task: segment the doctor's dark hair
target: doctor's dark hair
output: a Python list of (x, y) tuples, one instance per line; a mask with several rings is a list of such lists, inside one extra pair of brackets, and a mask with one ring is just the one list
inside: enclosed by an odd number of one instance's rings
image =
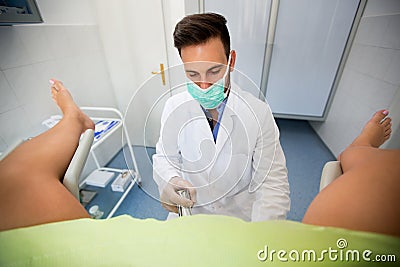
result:
[(181, 21), (177, 23), (173, 35), (174, 41), (174, 45), (178, 50), (180, 56), (181, 54), (181, 49), (187, 46), (205, 44), (209, 39), (219, 37), (222, 41), (227, 58), (229, 57), (230, 49), (230, 37), (229, 32), (226, 25), (227, 21), (223, 16), (215, 13), (205, 13), (203, 14), (195, 14), (184, 17)]

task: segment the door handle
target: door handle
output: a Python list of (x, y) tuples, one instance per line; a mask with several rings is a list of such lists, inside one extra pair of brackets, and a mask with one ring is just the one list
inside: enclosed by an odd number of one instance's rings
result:
[(161, 62), (160, 64), (160, 71), (158, 72), (153, 71), (150, 73), (155, 74), (161, 74), (162, 82), (163, 85), (166, 85), (165, 79), (165, 75), (164, 66)]

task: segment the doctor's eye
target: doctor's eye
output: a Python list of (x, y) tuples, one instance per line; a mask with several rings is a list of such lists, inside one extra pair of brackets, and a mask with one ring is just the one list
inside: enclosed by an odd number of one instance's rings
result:
[(194, 73), (190, 72), (186, 74), (188, 75), (187, 76), (190, 78), (194, 78), (199, 76), (199, 74), (198, 73)]
[(213, 75), (217, 75), (221, 72), (221, 68), (217, 68), (219, 69), (214, 69), (209, 71), (209, 74)]

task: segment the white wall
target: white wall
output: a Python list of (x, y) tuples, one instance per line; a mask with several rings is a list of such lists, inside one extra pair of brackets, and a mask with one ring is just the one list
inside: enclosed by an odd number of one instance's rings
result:
[(324, 123), (312, 122), (312, 126), (334, 154), (337, 155), (359, 134), (365, 123), (375, 111), (385, 108), (389, 108), (393, 122), (393, 132), (391, 140), (382, 147), (391, 148), (400, 148), (400, 19), (400, 0), (369, 0), (362, 18), (348, 59), (328, 116)]
[(76, 102), (82, 106), (88, 106), (95, 105), (115, 107), (116, 103), (105, 60), (102, 44), (100, 40), (95, 16), (91, 0), (37, 0), (43, 18), (46, 23), (35, 25), (25, 25), (0, 27), (0, 151), (3, 151), (17, 139), (36, 135), (45, 129), (40, 123), (53, 114), (60, 114), (51, 98), (48, 80), (53, 77), (62, 80), (72, 93)]

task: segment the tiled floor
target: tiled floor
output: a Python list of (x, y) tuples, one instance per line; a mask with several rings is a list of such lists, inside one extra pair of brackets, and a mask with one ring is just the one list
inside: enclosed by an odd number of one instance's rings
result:
[[(288, 219), (297, 221), (301, 220), (309, 204), (318, 192), (319, 186), (319, 181), (323, 165), (328, 161), (336, 159), (306, 121), (277, 119), (277, 123), (281, 134), (280, 139), (286, 157), (291, 193), (291, 209), (288, 215)], [(158, 200), (158, 191), (152, 177), (151, 155), (155, 152), (155, 148), (134, 147), (134, 151), (142, 178), (142, 189), (135, 185), (115, 214), (115, 216), (123, 214), (129, 214), (134, 217), (141, 218), (155, 218), (163, 221), (167, 217), (167, 212), (162, 208)], [(122, 167), (126, 165), (121, 151), (109, 164), (110, 167)]]

